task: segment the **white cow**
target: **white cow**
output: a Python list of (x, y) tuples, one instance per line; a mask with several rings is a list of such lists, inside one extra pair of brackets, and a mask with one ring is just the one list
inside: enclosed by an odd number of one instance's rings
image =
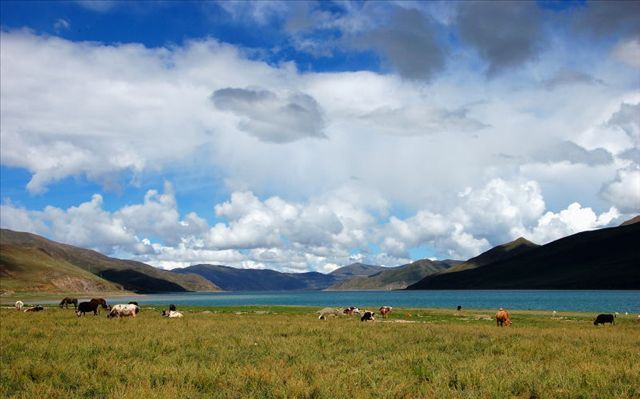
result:
[(166, 316), (169, 318), (182, 318), (183, 316), (183, 314), (181, 312), (177, 311), (169, 311), (168, 315)]
[(183, 314), (181, 312), (173, 310), (163, 310), (161, 313), (162, 316), (170, 318), (182, 318), (183, 316)]
[(113, 306), (112, 306), (111, 310), (107, 316), (109, 318), (113, 318), (128, 317), (130, 316), (134, 318), (139, 311), (139, 307), (134, 304), (118, 304)]
[(21, 311), (24, 305), (25, 304), (21, 301), (19, 300), (15, 302), (15, 307), (17, 311)]
[(343, 314), (341, 310), (342, 309), (331, 308), (327, 307), (315, 312), (319, 314), (319, 319), (321, 320), (325, 320), (327, 316), (334, 316), (332, 317), (338, 316)]

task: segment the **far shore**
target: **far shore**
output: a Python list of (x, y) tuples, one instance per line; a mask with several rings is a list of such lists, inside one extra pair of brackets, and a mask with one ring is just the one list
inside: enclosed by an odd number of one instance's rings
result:
[(68, 292), (62, 293), (40, 292), (20, 292), (0, 295), (0, 305), (12, 304), (18, 300), (22, 300), (23, 302), (52, 301), (57, 299), (58, 301), (65, 297), (89, 298), (98, 297), (118, 297), (143, 296), (146, 294), (140, 294), (132, 292), (127, 292), (117, 291), (115, 292)]
[[(18, 300), (34, 302), (38, 300), (47, 301), (60, 300), (65, 297), (87, 298), (102, 297), (143, 297), (147, 295), (166, 294), (181, 294), (186, 292), (165, 292), (143, 293), (139, 293), (127, 291), (98, 291), (96, 292), (16, 292), (4, 293), (0, 295), (0, 305), (12, 304)], [(187, 291), (190, 293), (197, 293), (226, 292), (224, 291), (200, 291), (196, 292), (192, 291)]]

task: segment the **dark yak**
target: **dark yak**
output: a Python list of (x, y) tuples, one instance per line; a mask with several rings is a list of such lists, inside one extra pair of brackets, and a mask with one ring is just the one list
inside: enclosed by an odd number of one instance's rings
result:
[(615, 325), (615, 316), (612, 314), (599, 314), (596, 318), (594, 322), (594, 325), (602, 324), (603, 325), (606, 323), (611, 323), (609, 324)]
[(95, 314), (93, 315), (98, 315), (98, 308), (100, 305), (99, 303), (90, 301), (91, 302), (81, 302), (78, 306), (76, 312), (77, 316), (80, 317), (81, 315), (85, 315), (86, 312), (92, 312)]

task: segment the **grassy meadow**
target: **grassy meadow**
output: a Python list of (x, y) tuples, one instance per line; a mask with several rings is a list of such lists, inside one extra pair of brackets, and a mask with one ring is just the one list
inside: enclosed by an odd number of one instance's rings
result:
[(159, 315), (161, 308), (144, 307), (136, 319), (107, 320), (104, 312), (99, 316), (76, 317), (73, 311), (51, 307), (40, 313), (25, 313), (5, 308), (0, 311), (0, 398), (402, 398), (640, 398), (640, 325), (633, 316), (619, 316), (615, 326), (592, 326), (593, 314), (562, 313), (552, 317), (549, 312), (512, 312), (513, 325), (508, 328), (497, 328), (491, 311), (456, 311), (437, 309), (396, 309), (387, 320), (364, 323), (355, 317), (346, 316), (320, 321), (312, 308), (290, 307), (183, 307), (184, 319), (166, 319)]

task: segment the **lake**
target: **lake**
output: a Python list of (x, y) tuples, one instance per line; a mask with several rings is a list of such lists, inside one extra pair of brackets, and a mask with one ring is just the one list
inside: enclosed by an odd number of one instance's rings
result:
[(640, 313), (640, 291), (532, 290), (436, 290), (432, 291), (295, 291), (257, 292), (185, 293), (156, 294), (131, 297), (112, 298), (108, 302), (125, 302), (133, 300), (141, 304), (167, 305), (171, 303), (178, 305), (207, 306), (272, 305), (312, 306), (325, 307), (341, 307), (352, 306), (376, 308), (382, 305), (416, 308), (455, 308), (459, 305), (465, 308), (473, 308), (496, 309), (502, 306), (509, 309), (601, 312)]

